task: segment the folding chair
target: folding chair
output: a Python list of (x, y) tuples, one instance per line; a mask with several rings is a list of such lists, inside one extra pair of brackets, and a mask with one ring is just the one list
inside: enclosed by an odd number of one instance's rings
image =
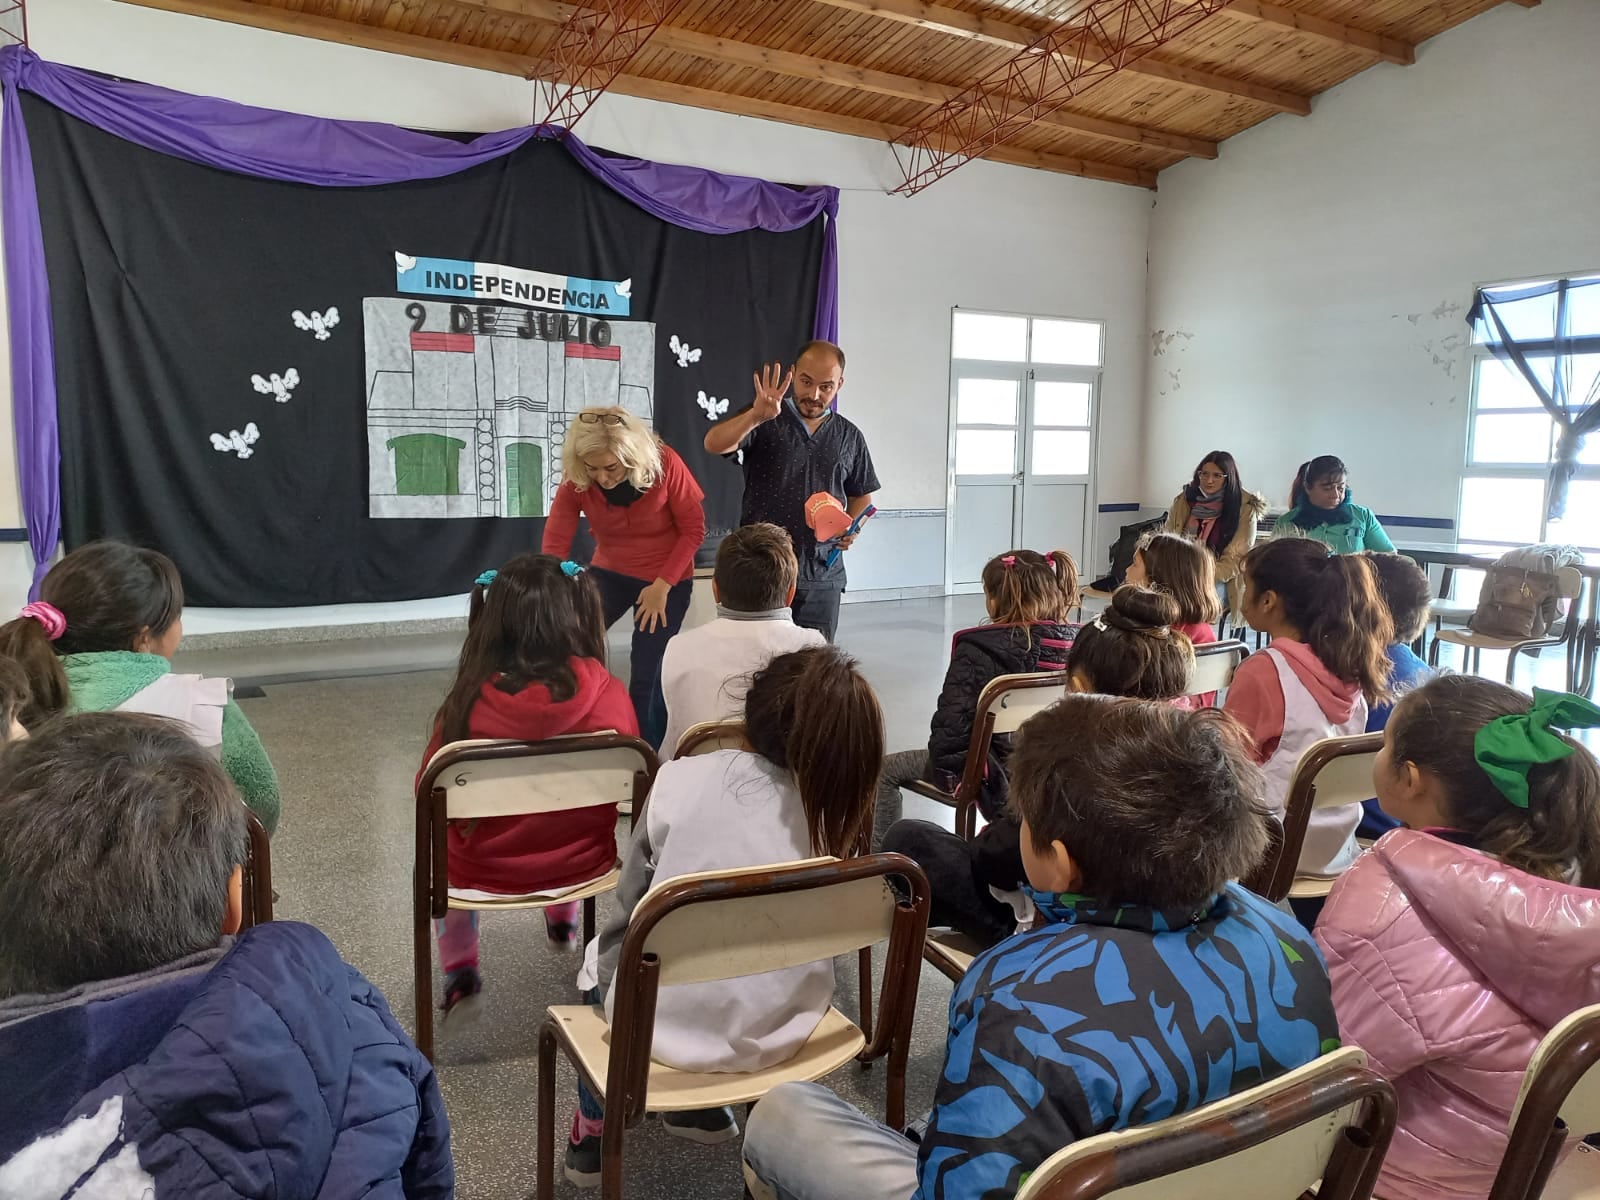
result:
[(1334, 879), (1298, 874), (1298, 865), (1312, 810), (1360, 804), (1373, 795), (1372, 766), (1383, 744), (1382, 732), (1320, 740), (1307, 749), (1297, 764), (1286, 801), (1276, 855), (1269, 854), (1244, 885), (1275, 904), (1287, 897), (1303, 898), (1326, 896), (1331, 890)]
[(1055, 1154), (1027, 1177), (1014, 1200), (1296, 1200), (1314, 1186), (1318, 1200), (1369, 1200), (1395, 1126), (1396, 1102), (1392, 1085), (1367, 1068), (1365, 1054), (1357, 1048), (1343, 1048), (1273, 1080), (1184, 1114), (1144, 1126), (1090, 1137)]
[(680, 737), (672, 756), (675, 759), (711, 753), (723, 749), (737, 749), (744, 745), (744, 726), (742, 721), (731, 720), (719, 722), (700, 722), (690, 726)]
[(956, 809), (956, 832), (969, 841), (976, 835), (977, 797), (984, 779), (990, 743), (995, 735), (1014, 733), (1027, 719), (1062, 699), (1067, 691), (1066, 672), (1054, 671), (999, 676), (988, 683), (979, 695), (962, 778), (954, 795), (927, 781), (915, 781), (905, 785), (906, 789)]
[(1202, 645), (1195, 647), (1195, 666), (1186, 695), (1196, 696), (1222, 692), (1228, 688), (1237, 669), (1250, 652), (1242, 641), (1231, 639)]
[(1497, 637), (1474, 632), (1470, 629), (1442, 629), (1437, 631), (1430, 650), (1429, 665), (1437, 668), (1440, 643), (1462, 646), (1465, 656), (1470, 658), (1470, 673), (1478, 674), (1481, 667), (1481, 654), (1484, 649), (1508, 651), (1506, 684), (1514, 684), (1514, 672), (1518, 657), (1522, 652), (1531, 652), (1536, 659), (1543, 647), (1562, 645), (1566, 647), (1567, 658), (1566, 687), (1569, 691), (1575, 688), (1577, 668), (1577, 632), (1583, 623), (1577, 612), (1577, 602), (1583, 590), (1583, 576), (1576, 567), (1567, 566), (1557, 569), (1558, 597), (1568, 602), (1560, 636), (1522, 639)]
[[(990, 744), (994, 735), (1014, 733), (1028, 718), (1058, 702), (1066, 695), (1068, 682), (1062, 670), (1000, 676), (989, 682), (980, 694), (962, 777), (955, 796), (926, 781), (914, 781), (903, 786), (908, 790), (956, 809), (955, 832), (970, 842), (976, 835), (977, 799), (985, 775)], [(953, 981), (958, 981), (983, 947), (963, 934), (952, 933), (929, 933), (924, 953), (925, 959)]]
[(1559, 1169), (1556, 1163), (1569, 1136), (1579, 1139), (1600, 1130), (1600, 1005), (1579, 1009), (1555, 1026), (1538, 1045), (1529, 1065), (1511, 1121), (1507, 1148), (1488, 1200), (1589, 1200), (1600, 1195), (1600, 1157), (1580, 1145)]
[(539, 742), (501, 741), (462, 741), (443, 746), (429, 762), (416, 788), (416, 842), (413, 901), (416, 1044), (431, 1061), (433, 1048), (432, 976), (433, 962), (431, 919), (442, 919), (450, 908), (476, 910), (538, 909), (582, 899), (584, 942), (594, 937), (595, 897), (616, 888), (621, 862), (603, 877), (561, 894), (472, 900), (450, 896), (447, 874), (447, 825), (450, 820), (529, 815), (632, 801), (637, 821), (659, 767), (655, 752), (640, 738), (610, 732), (560, 737)]
[(242, 910), (241, 931), (273, 920), (274, 897), (269, 836), (263, 824), (255, 814), (247, 810), (247, 829), (248, 835), (247, 854), (242, 873)]
[[(648, 1112), (672, 1112), (753, 1102), (782, 1082), (817, 1080), (858, 1057), (888, 1059), (886, 1122), (897, 1129), (904, 1124), (906, 1066), (929, 898), (928, 884), (920, 868), (902, 855), (882, 854), (841, 861), (832, 860), (678, 877), (652, 890), (633, 913), (621, 947), (612, 989), (612, 1021), (594, 1006), (553, 1006), (542, 1027), (539, 1046), (537, 1200), (552, 1200), (555, 1153), (555, 1066), (558, 1046), (595, 1094), (604, 1096), (601, 1200), (619, 1200), (622, 1194), (624, 1134)], [(651, 1060), (658, 988), (728, 979), (807, 964), (867, 947), (887, 938), (888, 948), (876, 1035), (870, 1038), (833, 1007), (794, 1058), (768, 1069), (746, 1073), (683, 1072)], [(889, 879), (905, 881), (902, 894)]]

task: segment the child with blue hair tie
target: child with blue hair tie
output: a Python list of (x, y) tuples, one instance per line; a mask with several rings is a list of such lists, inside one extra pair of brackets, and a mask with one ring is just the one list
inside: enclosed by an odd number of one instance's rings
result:
[[(421, 770), (444, 744), (469, 739), (542, 740), (563, 735), (609, 731), (638, 735), (636, 716), (625, 686), (607, 671), (604, 627), (598, 589), (582, 566), (530, 552), (478, 577), (472, 595), (468, 629), (455, 679), (436, 716)], [(558, 812), (449, 822), (447, 837), (450, 890), (513, 896), (570, 889), (609, 873), (616, 861), (616, 805), (597, 805)], [(475, 1012), (482, 982), (479, 970), (477, 912), (454, 909), (435, 923), (445, 987), (442, 1009), (457, 1024)], [(577, 901), (544, 908), (548, 937), (557, 946), (574, 949), (578, 942)]]

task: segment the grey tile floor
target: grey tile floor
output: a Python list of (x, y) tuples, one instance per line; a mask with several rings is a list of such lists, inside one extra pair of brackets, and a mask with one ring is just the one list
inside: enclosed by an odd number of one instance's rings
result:
[[(241, 701), (275, 762), (283, 790), (283, 820), (272, 845), (279, 917), (315, 923), (385, 993), (400, 1023), (412, 1027), (411, 888), (414, 818), (410, 791), (433, 713), (450, 679), (448, 671), (431, 671), (267, 685), (264, 698)], [(452, 1128), (460, 1196), (467, 1200), (519, 1200), (534, 1187), (536, 1033), (546, 1005), (576, 1003), (577, 957), (549, 949), (538, 914), (491, 914), (483, 922), (482, 961), (486, 986), (484, 1019), (469, 1030), (442, 1029), (436, 1059)], [(891, 749), (923, 745), (953, 632), (982, 618), (980, 597), (845, 605), (839, 643), (857, 656), (885, 706)], [(737, 1142), (706, 1149), (671, 1137), (650, 1120), (629, 1133), (628, 1194), (658, 1200), (731, 1200), (742, 1195)], [(929, 968), (923, 969), (907, 1104), (914, 1113), (928, 1106), (942, 1058), (949, 983)], [(871, 1113), (882, 1116), (883, 1066), (863, 1072), (852, 1064), (827, 1081)], [(840, 962), (837, 1003), (847, 1014), (856, 1014), (854, 965)], [(558, 1138), (564, 1138), (573, 1098), (573, 1078), (564, 1064), (558, 1088)], [(948, 820), (944, 809), (908, 795), (907, 814)], [(618, 639), (613, 661), (625, 675), (625, 644)], [(557, 1197), (582, 1195), (558, 1175)], [(227, 671), (226, 652), (216, 652), (221, 661), (205, 669)]]

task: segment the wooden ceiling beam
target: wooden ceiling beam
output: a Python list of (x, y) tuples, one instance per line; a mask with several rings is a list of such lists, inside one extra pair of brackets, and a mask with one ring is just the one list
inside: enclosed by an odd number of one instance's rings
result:
[(537, 63), (524, 56), (273, 7), (244, 0), (120, 0), (136, 6), (213, 19), (271, 31), (528, 78)]
[(1415, 63), (1415, 47), (1408, 42), (1349, 26), (1339, 22), (1303, 13), (1263, 0), (1234, 0), (1222, 11), (1227, 14), (1290, 30), (1368, 54), (1381, 60), (1399, 65), (1410, 65)]
[[(941, 104), (960, 94), (960, 87), (867, 68), (666, 25), (652, 36), (649, 47), (720, 63), (934, 105)], [(1058, 110), (1039, 117), (1037, 123), (1070, 132), (1145, 148), (1172, 151), (1189, 156), (1213, 159), (1218, 155), (1215, 141), (1123, 122)], [(558, 0), (440, 0), (446, 2), (547, 23), (566, 22), (574, 7)]]
[[(534, 58), (239, 0), (120, 0), (131, 5), (228, 22), (275, 32), (532, 79), (540, 64)], [(887, 142), (904, 132), (899, 126), (622, 74), (608, 90), (641, 98), (767, 119)], [(991, 160), (1135, 186), (1155, 187), (1155, 172), (1059, 155), (999, 147), (986, 156)]]
[[(1006, 47), (1012, 50), (1030, 45), (1040, 34), (1036, 29), (919, 0), (815, 0), (820, 3), (944, 33)], [(1124, 72), (1255, 102), (1279, 111), (1306, 116), (1310, 111), (1310, 98), (1295, 92), (1223, 76), (1145, 55), (1121, 68)]]

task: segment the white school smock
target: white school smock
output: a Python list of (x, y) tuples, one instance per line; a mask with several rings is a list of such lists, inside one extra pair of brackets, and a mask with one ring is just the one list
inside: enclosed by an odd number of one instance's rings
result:
[[(1330, 720), (1281, 652), (1269, 647), (1264, 652), (1276, 668), (1284, 703), (1284, 727), (1275, 750), (1263, 767), (1267, 781), (1267, 799), (1281, 822), (1293, 776), (1304, 751), (1322, 739), (1363, 734), (1369, 709), (1364, 698), (1358, 695), (1350, 718), (1340, 724)], [(1356, 804), (1311, 810), (1297, 869), (1300, 874), (1328, 878), (1335, 877), (1355, 861), (1361, 850), (1354, 837), (1362, 815), (1362, 805)]]

